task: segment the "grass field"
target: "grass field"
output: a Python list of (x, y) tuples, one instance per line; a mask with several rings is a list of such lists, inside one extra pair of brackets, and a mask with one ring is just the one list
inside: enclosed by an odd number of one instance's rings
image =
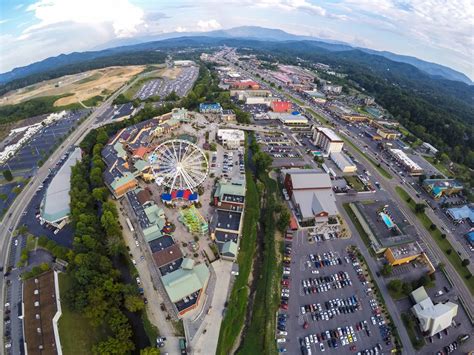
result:
[(280, 203), (279, 198), (276, 181), (266, 176), (263, 182), (266, 188), (265, 199), (265, 206), (261, 220), (264, 234), (263, 257), (263, 263), (261, 267), (260, 277), (257, 281), (256, 288), (256, 294), (253, 306), (252, 316), (250, 324), (245, 333), (241, 349), (237, 354), (277, 354), (275, 338), (276, 321), (275, 315), (278, 308), (279, 297), (279, 284), (278, 271), (280, 268), (280, 263), (277, 259), (275, 240), (275, 207), (276, 203)]
[(354, 225), (359, 235), (363, 241), (367, 248), (367, 249), (372, 256), (376, 255), (371, 246), (371, 242), (369, 237), (358, 220), (356, 216), (351, 208), (349, 203), (344, 203), (343, 207), (346, 212)]
[(361, 192), (366, 190), (365, 187), (365, 186), (360, 179), (355, 175), (351, 175), (353, 176), (344, 176), (344, 178), (348, 184), (352, 186), (356, 191)]
[(230, 354), (244, 324), (245, 314), (247, 307), (249, 291), (248, 286), (248, 282), (254, 256), (257, 230), (256, 228), (259, 218), (260, 210), (258, 193), (255, 182), (251, 173), (247, 170), (246, 177), (246, 188), (247, 188), (245, 200), (246, 201), (242, 235), (244, 236), (241, 240), (238, 258), (239, 270), (239, 274), (236, 278), (229, 298), (228, 305), (220, 330), (218, 344), (216, 353), (220, 355), (225, 355)]
[[(106, 339), (108, 332), (104, 327), (93, 328), (84, 315), (73, 312), (64, 301), (61, 303), (62, 311), (62, 315), (58, 323), (59, 332), (63, 354), (68, 355), (87, 355), (92, 353), (92, 347), (102, 340)], [(60, 272), (59, 277), (59, 282), (61, 297), (64, 298), (65, 293), (70, 289), (72, 281), (68, 275)]]
[[(458, 254), (447, 239), (443, 239), (442, 234), (438, 228), (432, 230), (430, 227), (433, 223), (425, 213), (415, 213), (415, 203), (412, 198), (409, 203), (407, 200), (411, 197), (402, 187), (395, 187), (398, 194), (405, 202), (415, 214), (417, 217), (445, 255), (461, 277), (472, 294), (474, 294), (474, 279), (468, 269), (462, 265), (462, 261)], [(446, 252), (451, 249), (450, 253)]]
[(415, 329), (416, 323), (415, 319), (414, 319), (413, 315), (412, 315), (408, 313), (402, 313), (401, 317), (404, 324), (406, 328), (408, 335), (413, 346), (416, 350), (420, 350), (426, 343), (423, 337), (422, 336), (418, 337), (417, 334), (417, 330)]
[(430, 156), (424, 156), (422, 157), (435, 167), (443, 174), (447, 177), (451, 177), (453, 175), (448, 169), (445, 165), (440, 162), (439, 161), (435, 163), (435, 158)]
[(63, 95), (66, 93), (73, 93), (72, 95), (58, 99), (54, 102), (54, 106), (64, 106), (72, 104), (92, 98), (101, 94), (103, 90), (114, 91), (145, 69), (145, 66), (139, 65), (135, 66), (111, 67), (93, 70), (77, 74), (69, 75), (35, 84), (27, 87), (12, 91), (0, 98), (0, 105), (11, 105), (27, 101), (38, 97)]

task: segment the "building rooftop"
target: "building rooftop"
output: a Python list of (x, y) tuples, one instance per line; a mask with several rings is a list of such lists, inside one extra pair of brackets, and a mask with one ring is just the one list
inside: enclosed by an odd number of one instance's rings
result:
[(227, 183), (219, 182), (213, 197), (218, 197), (220, 201), (237, 202), (243, 203), (245, 196), (245, 186), (238, 184)]
[(206, 285), (210, 275), (208, 267), (204, 264), (194, 265), (193, 269), (185, 269), (181, 268), (163, 276), (162, 281), (170, 299), (174, 303), (179, 301), (191, 294), (202, 289)]
[(227, 230), (235, 231), (239, 231), (240, 227), (240, 225), (241, 213), (239, 212), (231, 211), (217, 210), (217, 216), (218, 216), (216, 228)]
[(221, 254), (225, 256), (232, 257), (238, 256), (237, 255), (238, 251), (238, 247), (236, 243), (232, 241), (227, 241), (229, 242), (224, 243), (221, 250)]
[(316, 127), (317, 131), (318, 131), (325, 135), (330, 141), (335, 142), (343, 142), (341, 138), (331, 129), (326, 127)]
[(47, 189), (41, 210), (41, 217), (51, 223), (56, 222), (67, 217), (70, 212), (70, 197), (69, 193), (70, 189), (70, 183), (71, 169), (81, 158), (81, 148), (76, 148), (71, 154), (67, 160), (59, 170), (52, 180)]
[(34, 278), (29, 279), (24, 282), (23, 289), (24, 317), (23, 322), (26, 347), (28, 354), (41, 355), (54, 355), (58, 353), (57, 345), (55, 339), (53, 324), (53, 319), (57, 312), (57, 301), (55, 292), (54, 271), (49, 271)]
[(238, 140), (242, 141), (245, 140), (245, 134), (243, 130), (233, 129), (219, 129), (217, 133), (218, 139), (223, 140)]
[(160, 267), (164, 266), (174, 261), (175, 260), (183, 257), (183, 255), (180, 248), (178, 244), (174, 244), (169, 247), (165, 249), (153, 253), (153, 257), (156, 265)]
[(350, 167), (355, 165), (351, 159), (345, 154), (341, 152), (331, 152), (330, 155), (331, 158), (342, 171), (345, 167)]
[(294, 190), (303, 189), (331, 189), (332, 187), (331, 181), (328, 173), (315, 172), (310, 170), (304, 170), (304, 172), (293, 172), (290, 170), (285, 171), (291, 176), (292, 184)]
[(470, 221), (474, 222), (474, 207), (467, 205), (463, 205), (465, 206), (454, 208), (449, 208), (447, 211), (451, 217), (455, 220), (469, 219)]
[(391, 247), (390, 248), (391, 251), (395, 259), (400, 259), (410, 257), (422, 253), (422, 250), (420, 246), (417, 242), (410, 242), (412, 243), (408, 243)]
[(399, 160), (406, 166), (410, 169), (419, 171), (423, 169), (422, 168), (410, 158), (408, 157), (406, 153), (399, 149), (390, 149), (391, 154), (393, 155)]
[(172, 246), (174, 243), (174, 241), (172, 237), (168, 235), (164, 235), (164, 236), (158, 238), (154, 240), (149, 242), (149, 245), (151, 249), (152, 253), (154, 253), (162, 250)]
[(423, 286), (416, 289), (411, 292), (411, 296), (413, 300), (415, 303), (419, 303), (424, 300), (428, 298), (430, 298), (429, 297), (424, 287)]
[(338, 210), (335, 202), (335, 198), (332, 189), (327, 190), (318, 190), (309, 192), (305, 191), (294, 190), (293, 193), (295, 202), (297, 203), (303, 219), (314, 217), (314, 216), (323, 212), (326, 212), (329, 216), (333, 216), (338, 214)]

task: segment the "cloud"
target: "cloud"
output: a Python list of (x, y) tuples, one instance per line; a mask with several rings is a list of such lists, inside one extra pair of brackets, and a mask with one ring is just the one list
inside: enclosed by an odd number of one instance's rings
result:
[(30, 33), (39, 30), (48, 26), (60, 23), (71, 23), (93, 25), (97, 25), (108, 24), (112, 26), (114, 33), (117, 37), (129, 37), (137, 33), (139, 26), (144, 23), (144, 11), (126, 0), (71, 0), (67, 1), (57, 0), (40, 0), (27, 7), (27, 12), (32, 12), (40, 22), (27, 28), (24, 32), (24, 34)]
[(473, 53), (474, 43), (472, 15), (474, 11), (473, 3), (469, 0), (349, 0), (345, 0), (342, 5), (350, 9), (354, 15), (354, 20), (364, 22), (376, 29), (386, 30), (413, 40), (417, 40), (432, 48), (453, 50), (459, 53)]
[(214, 19), (213, 19), (206, 21), (202, 20), (198, 21), (197, 26), (198, 30), (201, 31), (205, 31), (203, 32), (210, 31), (219, 29), (222, 27), (220, 23), (216, 20)]
[(185, 32), (188, 30), (184, 27), (180, 26), (179, 26), (175, 29), (175, 32), (180, 32), (178, 33)]

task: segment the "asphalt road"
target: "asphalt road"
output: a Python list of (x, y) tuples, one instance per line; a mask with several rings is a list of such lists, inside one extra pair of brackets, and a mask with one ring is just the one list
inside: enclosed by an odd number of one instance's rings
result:
[[(0, 260), (3, 260), (3, 266), (6, 270), (6, 261), (11, 245), (12, 233), (18, 224), (26, 207), (28, 206), (37, 189), (49, 173), (49, 168), (52, 168), (63, 154), (73, 145), (78, 143), (91, 129), (95, 120), (107, 110), (118, 95), (132, 86), (134, 81), (118, 90), (99, 106), (68, 138), (60, 148), (54, 152), (37, 172), (35, 176), (13, 202), (0, 225)], [(3, 318), (5, 300), (4, 299), (5, 292), (4, 287), (4, 277), (0, 278), (0, 303), (2, 306), (0, 311)], [(4, 323), (0, 321), (0, 334), (4, 334)], [(1, 350), (4, 347), (3, 336), (0, 339)], [(140, 79), (139, 75), (136, 80)]]

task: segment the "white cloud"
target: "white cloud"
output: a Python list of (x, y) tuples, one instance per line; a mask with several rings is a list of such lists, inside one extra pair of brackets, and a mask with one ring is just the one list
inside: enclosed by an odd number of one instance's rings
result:
[(182, 32), (186, 32), (187, 30), (185, 27), (179, 26), (175, 29), (175, 32), (181, 33)]
[(220, 23), (216, 20), (214, 19), (213, 19), (206, 21), (202, 20), (198, 21), (197, 26), (198, 30), (201, 31), (210, 31), (219, 29), (222, 27)]
[(461, 55), (473, 54), (474, 42), (474, 29), (472, 19), (474, 8), (472, 0), (413, 0), (409, 1), (385, 0), (345, 0), (343, 7), (351, 9), (354, 16), (354, 21), (362, 21), (376, 29), (386, 30), (421, 42), (430, 47), (434, 48), (454, 50)]
[(40, 0), (28, 6), (27, 11), (33, 12), (34, 16), (41, 22), (27, 28), (23, 33), (30, 33), (48, 26), (60, 23), (71, 23), (93, 25), (101, 25), (106, 23), (112, 26), (114, 32), (117, 37), (129, 37), (137, 33), (139, 26), (144, 23), (144, 12), (141, 8), (136, 6), (125, 0)]

